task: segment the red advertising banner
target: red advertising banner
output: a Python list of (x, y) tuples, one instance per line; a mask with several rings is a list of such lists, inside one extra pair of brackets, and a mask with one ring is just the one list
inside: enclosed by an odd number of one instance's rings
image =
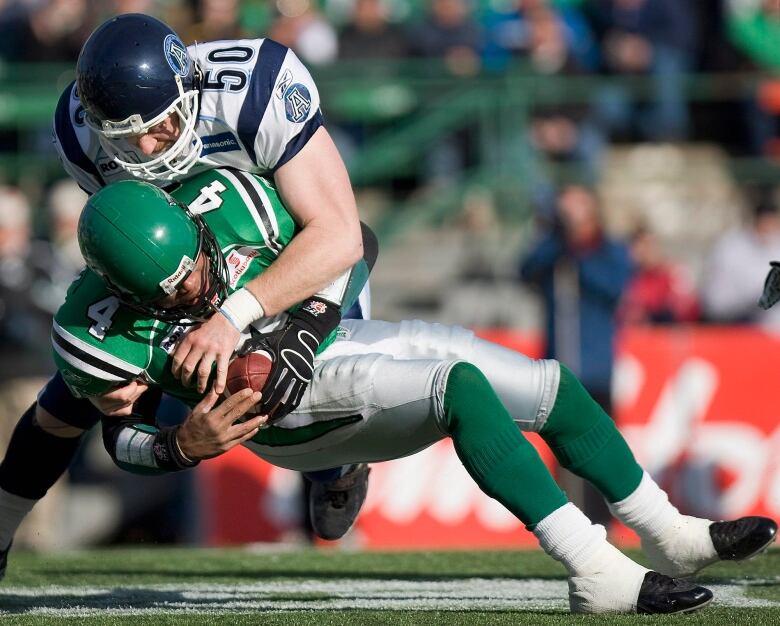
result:
[[(780, 385), (780, 340), (756, 329), (721, 327), (627, 329), (620, 340), (614, 380), (615, 418), (643, 466), (668, 490), (673, 500), (683, 511), (719, 520), (754, 513), (780, 517), (780, 394), (773, 393)], [(369, 494), (351, 540), (370, 548), (442, 548), (535, 545), (535, 540), (501, 505), (481, 493), (461, 465), (449, 441), (443, 441), (411, 457), (372, 466)], [(215, 544), (279, 540), (299, 524), (300, 480), (296, 474), (269, 466), (243, 448), (201, 465), (200, 470), (208, 523), (208, 540)], [(490, 330), (479, 335), (534, 356), (540, 354), (539, 339), (511, 332)], [(553, 466), (553, 456), (535, 435), (530, 436), (548, 466)]]
[(669, 491), (673, 501), (682, 509), (692, 514), (718, 519), (754, 514), (780, 515), (780, 428), (780, 395), (774, 392), (780, 387), (780, 339), (753, 328), (704, 327), (678, 330), (633, 329), (622, 337), (619, 363), (614, 384), (618, 423), (640, 462)]

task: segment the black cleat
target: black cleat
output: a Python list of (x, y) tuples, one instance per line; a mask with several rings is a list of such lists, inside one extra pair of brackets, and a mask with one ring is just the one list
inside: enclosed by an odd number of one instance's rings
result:
[(322, 482), (312, 481), (309, 496), (309, 503), (310, 519), (313, 531), (320, 537), (327, 540), (336, 540), (341, 538), (352, 526), (361, 508), (367, 494), (369, 467), (365, 464), (356, 464), (342, 477), (332, 481)]
[(0, 550), (0, 582), (4, 577), (6, 572), (8, 559), (8, 555), (10, 551), (12, 543), (4, 550)]
[(713, 595), (709, 589), (694, 584), (688, 581), (669, 577), (653, 571), (648, 571), (643, 581), (637, 601), (637, 614), (664, 614), (687, 613), (700, 609), (712, 601)]
[(765, 550), (774, 542), (777, 532), (777, 523), (770, 518), (755, 516), (748, 516), (731, 521), (713, 522), (709, 528), (710, 536), (716, 551), (721, 560), (742, 560), (749, 559)]

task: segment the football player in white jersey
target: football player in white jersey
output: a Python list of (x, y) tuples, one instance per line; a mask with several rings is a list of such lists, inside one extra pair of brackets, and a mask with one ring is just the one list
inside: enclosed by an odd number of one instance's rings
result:
[[(362, 238), (354, 197), (344, 164), (322, 121), (318, 91), (309, 73), (291, 50), (269, 39), (223, 41), (186, 46), (168, 26), (147, 15), (129, 14), (112, 18), (96, 29), (84, 46), (77, 65), (77, 80), (64, 90), (54, 116), (53, 140), (66, 170), (88, 194), (122, 178), (139, 178), (164, 187), (204, 169), (225, 166), (272, 176), (290, 212), (303, 229), (270, 269), (222, 302), (218, 314), (191, 333), (178, 346), (173, 364), (174, 374), (203, 391), (214, 363), (217, 371), (215, 390), (223, 390), (228, 360), (238, 340), (239, 330), (254, 320), (274, 315), (322, 289), (362, 257)], [(96, 406), (72, 396), (59, 375), (55, 375), (17, 425), (0, 468), (0, 575), (2, 579), (13, 533), (23, 517), (65, 471), (83, 433), (99, 421), (101, 415), (126, 416), (143, 403), (146, 386), (136, 382), (94, 400)], [(311, 497), (324, 499), (316, 509), (330, 515), (315, 532), (335, 540), (350, 526), (363, 500), (358, 496), (343, 507), (343, 482), (364, 487), (347, 493), (364, 494), (368, 468), (359, 465), (309, 476), (317, 481)], [(332, 486), (339, 491), (337, 509), (328, 506)], [(367, 317), (367, 297), (361, 297), (362, 314)]]

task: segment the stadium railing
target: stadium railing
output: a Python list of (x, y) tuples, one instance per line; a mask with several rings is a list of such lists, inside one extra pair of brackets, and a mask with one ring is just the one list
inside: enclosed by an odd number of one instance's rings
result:
[[(454, 133), (469, 133), (475, 149), (474, 166), (458, 176), (457, 182), (439, 194), (414, 195), (388, 213), (380, 231), (389, 236), (420, 220), (437, 221), (457, 209), (463, 196), (475, 183), (493, 189), (501, 218), (508, 220), (525, 220), (530, 212), (531, 194), (529, 178), (541, 170), (557, 181), (582, 175), (576, 164), (563, 165), (544, 161), (530, 149), (524, 138), (534, 112), (546, 107), (587, 105), (600, 88), (616, 84), (638, 101), (652, 97), (652, 82), (645, 77), (610, 79), (593, 76), (537, 75), (519, 63), (506, 71), (454, 76), (442, 61), (396, 60), (383, 62), (344, 61), (315, 71), (328, 122), (359, 137), (345, 154), (355, 188), (391, 186), (395, 180), (417, 178), (429, 150)], [(52, 116), (59, 94), (75, 75), (71, 65), (13, 65), (0, 63), (0, 79), (5, 87), (0, 94), (0, 179), (8, 182), (33, 181), (37, 184), (63, 176), (48, 138)], [(685, 90), (688, 103), (715, 103), (745, 101), (767, 77), (759, 74), (690, 75)], [(730, 158), (730, 167), (741, 180), (772, 182), (780, 179), (780, 169), (762, 158)]]

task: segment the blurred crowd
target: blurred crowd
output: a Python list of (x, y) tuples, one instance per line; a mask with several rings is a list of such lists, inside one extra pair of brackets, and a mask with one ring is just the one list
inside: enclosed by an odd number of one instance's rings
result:
[[(542, 78), (551, 76), (607, 78), (580, 103), (535, 105), (526, 134), (517, 140), (535, 155), (534, 163), (570, 164), (576, 168), (579, 180), (560, 183), (536, 165), (526, 173), (537, 210), (539, 240), (524, 251), (518, 267), (522, 281), (540, 290), (548, 355), (561, 359), (583, 380), (596, 398), (608, 409), (614, 336), (620, 324), (753, 323), (780, 328), (780, 312), (759, 312), (756, 302), (769, 260), (780, 259), (780, 197), (773, 184), (742, 189), (744, 214), (736, 227), (717, 238), (697, 278), (673, 256), (651, 223), (636, 222), (627, 237), (616, 238), (607, 231), (598, 190), (598, 177), (606, 147), (621, 143), (702, 141), (717, 144), (730, 155), (780, 158), (780, 81), (772, 75), (780, 66), (780, 0), (270, 0), (0, 0), (0, 63), (75, 63), (86, 36), (108, 16), (128, 12), (150, 13), (168, 22), (186, 42), (268, 36), (292, 48), (313, 71), (341, 62), (362, 63), (366, 72), (385, 71), (387, 61), (439, 60), (444, 73), (463, 80), (479, 75), (495, 76), (520, 67)], [(39, 384), (51, 372), (49, 322), (81, 264), (74, 231), (85, 196), (73, 182), (64, 180), (29, 191), (9, 184), (0, 173), (0, 238), (0, 417), (0, 446)], [(425, 154), (415, 185), (434, 187), (453, 179), (474, 163), (476, 136), (467, 128), (437, 141)], [(687, 77), (698, 72), (726, 78), (740, 72), (756, 79), (741, 84), (739, 96), (698, 102)], [(332, 130), (346, 154), (358, 149), (363, 138), (359, 127), (347, 123)], [(0, 152), (18, 150), (17, 131), (0, 130)], [(631, 82), (642, 78), (640, 97)]]
[[(674, 141), (690, 139), (719, 142), (735, 153), (758, 155), (779, 153), (780, 82), (769, 74), (780, 64), (775, 48), (780, 37), (780, 2), (775, 0), (125, 0), (0, 0), (0, 62), (75, 64), (81, 45), (95, 26), (112, 14), (137, 11), (158, 16), (173, 26), (186, 42), (268, 36), (294, 49), (313, 70), (344, 61), (361, 63), (372, 71), (380, 61), (427, 59), (443, 60), (445, 72), (466, 78), (479, 74), (495, 75), (519, 65), (540, 76), (595, 76), (626, 79), (606, 82), (578, 104), (535, 105), (526, 141), (539, 160), (570, 163), (595, 176), (605, 146), (614, 141)], [(473, 162), (477, 139), (462, 131), (431, 148), (416, 184), (455, 177)], [(740, 97), (718, 102), (697, 102), (685, 77), (693, 73), (723, 74), (767, 71), (766, 78), (744, 86)], [(346, 151), (359, 146), (361, 132), (348, 124), (341, 137)], [(0, 148), (15, 148), (14, 141), (0, 137)], [(644, 81), (638, 91), (630, 85), (637, 77)]]
[[(768, 150), (774, 137), (779, 98), (777, 84), (770, 80), (758, 87), (755, 100), (745, 104), (745, 123), (751, 125), (747, 134), (712, 126), (706, 130), (693, 128), (683, 77), (692, 72), (727, 72), (778, 68), (780, 23), (780, 4), (775, 0), (197, 0), (0, 0), (0, 59), (9, 62), (40, 63), (74, 63), (88, 34), (108, 16), (131, 11), (156, 15), (173, 26), (186, 42), (268, 36), (294, 49), (309, 67), (325, 66), (341, 60), (441, 58), (452, 73), (469, 76), (480, 71), (500, 72), (520, 61), (540, 75), (649, 76), (651, 87), (642, 102), (634, 102), (625, 89), (613, 87), (595, 95), (589, 115), (609, 139), (681, 139), (703, 132), (732, 134), (719, 139), (736, 141), (741, 136), (750, 150)], [(559, 121), (555, 128), (540, 129), (536, 137), (540, 144), (554, 144), (557, 151), (576, 149), (576, 132)]]

